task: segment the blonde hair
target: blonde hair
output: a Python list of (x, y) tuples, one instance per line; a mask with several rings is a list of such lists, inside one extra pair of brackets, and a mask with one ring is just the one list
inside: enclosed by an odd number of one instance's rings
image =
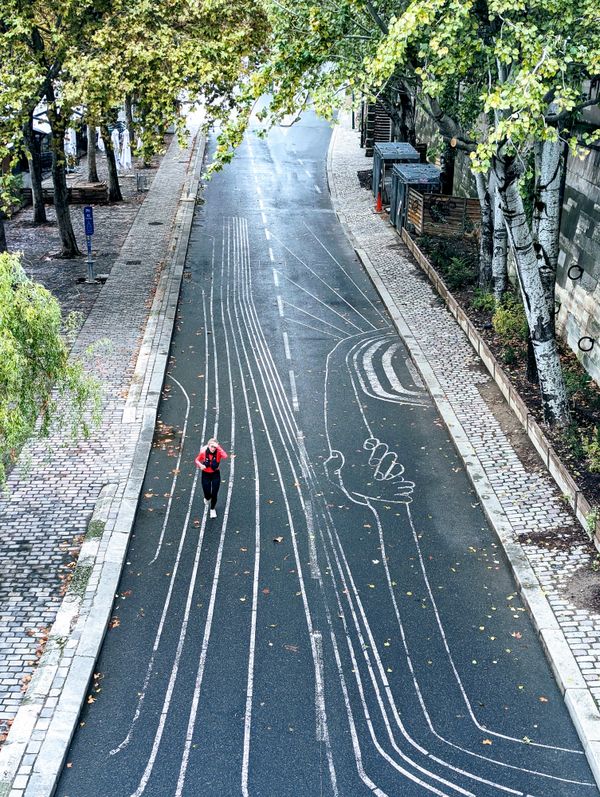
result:
[(214, 438), (210, 438), (207, 443), (206, 446), (207, 448), (211, 446), (212, 445), (218, 446), (219, 445), (217, 440)]

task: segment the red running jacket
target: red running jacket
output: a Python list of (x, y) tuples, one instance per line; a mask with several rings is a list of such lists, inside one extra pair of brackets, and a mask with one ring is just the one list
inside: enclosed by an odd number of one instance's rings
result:
[[(212, 459), (211, 453), (208, 450), (207, 446), (203, 446), (200, 451), (195, 460), (195, 465), (198, 467), (206, 461), (208, 453), (208, 458)], [(218, 467), (222, 459), (227, 459), (228, 455), (221, 446), (217, 446), (215, 453)], [(210, 473), (215, 472), (212, 467), (206, 467), (204, 472)]]

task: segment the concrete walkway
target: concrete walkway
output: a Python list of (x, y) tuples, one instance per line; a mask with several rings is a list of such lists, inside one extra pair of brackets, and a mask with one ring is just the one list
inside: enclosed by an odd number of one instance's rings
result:
[[(445, 307), (387, 219), (375, 213), (372, 194), (360, 187), (356, 171), (368, 169), (372, 162), (359, 147), (359, 133), (351, 130), (347, 117), (333, 132), (328, 162), (329, 185), (335, 210), (357, 253), (378, 290), (418, 366), (463, 459), (486, 514), (498, 533), (585, 749), (596, 780), (600, 785), (600, 615), (589, 608), (591, 592), (576, 605), (571, 594), (574, 577), (592, 576), (598, 554), (561, 498), (558, 488), (540, 462), (521, 459), (492, 409), (494, 394), (500, 395), (462, 330)], [(560, 544), (547, 545), (548, 538)]]

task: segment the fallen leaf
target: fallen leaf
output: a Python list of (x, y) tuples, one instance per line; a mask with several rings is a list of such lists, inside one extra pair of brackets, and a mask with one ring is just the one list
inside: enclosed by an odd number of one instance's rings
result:
[(484, 739), (482, 742), (482, 744), (487, 745), (492, 745), (492, 741), (489, 739)]
[(278, 536), (274, 538), (273, 537), (273, 542), (278, 543), (282, 543), (284, 539), (284, 537), (282, 536)]

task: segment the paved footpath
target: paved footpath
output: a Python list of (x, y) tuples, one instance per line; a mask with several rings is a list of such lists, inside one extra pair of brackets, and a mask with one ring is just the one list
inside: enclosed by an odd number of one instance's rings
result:
[(576, 606), (569, 599), (569, 588), (574, 575), (588, 574), (592, 580), (598, 553), (564, 503), (558, 487), (539, 461), (532, 467), (523, 463), (484, 397), (492, 381), (460, 327), (445, 307), (397, 234), (384, 217), (376, 215), (371, 193), (358, 186), (357, 171), (367, 169), (371, 163), (359, 146), (359, 137), (345, 117), (333, 133), (328, 162), (328, 179), (334, 207), (348, 235), (382, 297), (421, 372), (462, 457), (488, 517), (498, 532), (579, 734), (595, 776), (600, 784), (600, 615), (585, 605)]
[[(2, 577), (0, 589), (0, 732), (12, 728), (0, 752), (0, 795), (20, 796), (29, 783), (29, 794), (44, 795), (48, 766), (59, 754), (53, 745), (59, 738), (68, 741), (106, 627), (152, 439), (159, 393), (164, 375), (204, 149), (204, 137), (198, 133), (198, 120), (190, 120), (191, 137), (185, 149), (173, 140), (93, 308), (79, 334), (73, 354), (88, 359), (88, 367), (100, 377), (105, 391), (101, 425), (89, 440), (70, 446), (57, 433), (47, 442), (28, 445), (10, 477), (7, 494), (0, 499)], [(80, 548), (79, 562), (65, 600), (60, 587)], [(95, 344), (94, 354), (85, 354)]]

